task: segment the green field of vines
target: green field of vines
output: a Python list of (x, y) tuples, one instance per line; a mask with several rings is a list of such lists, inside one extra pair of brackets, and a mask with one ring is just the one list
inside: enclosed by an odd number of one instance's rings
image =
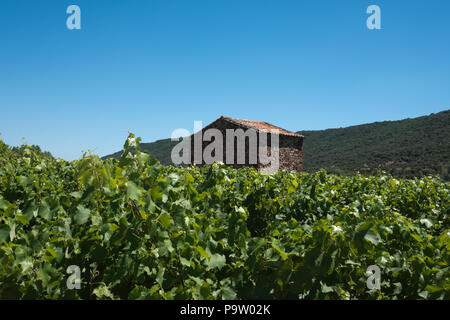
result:
[[(130, 135), (126, 142), (120, 160), (109, 159), (104, 161), (93, 155), (85, 155), (82, 159), (70, 162), (41, 155), (29, 148), (14, 152), (4, 144), (0, 144), (0, 299), (382, 299), (450, 299), (450, 226), (449, 221), (450, 199), (450, 183), (431, 177), (412, 180), (400, 180), (387, 176), (367, 177), (360, 175), (342, 177), (321, 171), (315, 174), (299, 174), (285, 171), (272, 175), (265, 175), (253, 169), (234, 169), (218, 164), (201, 168), (165, 166), (139, 150), (139, 140)], [(367, 289), (367, 267), (377, 265), (381, 271), (381, 289)], [(81, 289), (69, 289), (67, 267), (79, 266), (81, 273)]]

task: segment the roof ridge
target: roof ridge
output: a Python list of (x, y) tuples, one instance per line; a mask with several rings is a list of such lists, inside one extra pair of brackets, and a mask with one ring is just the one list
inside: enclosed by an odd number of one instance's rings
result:
[[(251, 120), (245, 119), (235, 118), (224, 116), (223, 115), (218, 119), (223, 119), (237, 125), (247, 127), (245, 128), (250, 128), (255, 129), (258, 131), (271, 131), (271, 128), (267, 128), (257, 127), (256, 123), (264, 124), (269, 127), (276, 128), (274, 129), (279, 129), (279, 134), (282, 135), (292, 136), (303, 137), (304, 139), (304, 136), (298, 133), (284, 129), (278, 126), (276, 126), (266, 121)], [(255, 123), (255, 125), (252, 125), (252, 123)], [(249, 122), (250, 123), (245, 123), (245, 122)]]

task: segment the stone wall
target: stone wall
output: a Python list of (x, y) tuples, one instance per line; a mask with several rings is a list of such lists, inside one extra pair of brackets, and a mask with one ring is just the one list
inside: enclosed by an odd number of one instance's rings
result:
[[(237, 140), (235, 137), (234, 150), (234, 160), (232, 164), (226, 162), (226, 130), (230, 129), (234, 130), (241, 129), (246, 132), (247, 128), (238, 125), (221, 118), (219, 119), (207, 126), (201, 130), (202, 136), (207, 129), (213, 128), (218, 130), (222, 133), (223, 139), (223, 163), (230, 165), (235, 168), (248, 167), (254, 167), (263, 170), (269, 166), (261, 163), (258, 150), (261, 148), (261, 143), (259, 139), (259, 135), (256, 132), (257, 144), (258, 148), (257, 150), (256, 163), (250, 163), (249, 150), (249, 139), (245, 138), (245, 164), (237, 164)], [(303, 142), (303, 138), (298, 136), (279, 135), (279, 148), (278, 152), (279, 156), (279, 170), (287, 169), (290, 170), (300, 172), (302, 171)], [(205, 165), (205, 159), (200, 163), (195, 163), (194, 152), (194, 143), (195, 135), (197, 135), (201, 132), (191, 135), (191, 163), (201, 166)], [(268, 157), (276, 150), (271, 150), (270, 142), (271, 140), (270, 134), (267, 135), (268, 153)], [(206, 147), (215, 141), (213, 137), (212, 141), (203, 141), (201, 150), (202, 154)]]

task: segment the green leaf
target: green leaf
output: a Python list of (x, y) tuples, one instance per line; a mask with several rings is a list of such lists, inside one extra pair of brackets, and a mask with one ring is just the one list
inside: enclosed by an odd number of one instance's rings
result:
[(49, 205), (44, 201), (43, 201), (40, 206), (38, 215), (43, 218), (43, 219), (48, 220), (51, 218), (51, 211)]
[(11, 241), (15, 241), (14, 240), (16, 236), (16, 225), (14, 222), (10, 224), (10, 237)]
[(159, 219), (160, 223), (167, 229), (168, 228), (173, 224), (173, 220), (171, 216), (166, 212), (160, 214)]
[(10, 204), (9, 203), (9, 202), (2, 198), (0, 194), (0, 209), (3, 210), (7, 210)]
[(443, 291), (443, 288), (433, 285), (427, 285), (425, 288), (425, 290), (431, 293), (435, 293), (438, 292)]
[(400, 294), (402, 290), (402, 284), (399, 282), (393, 283), (394, 287), (395, 285), (394, 294)]
[(225, 300), (232, 300), (236, 299), (237, 295), (235, 291), (234, 290), (227, 286), (223, 288), (222, 289), (222, 299)]
[(411, 237), (415, 239), (416, 241), (421, 242), (423, 241), (419, 235), (414, 233), (413, 234), (412, 232)]
[(103, 285), (101, 285), (93, 290), (93, 294), (98, 298), (102, 299), (107, 298), (114, 299), (114, 297), (107, 286)]
[(20, 223), (24, 225), (28, 225), (29, 224), (29, 220), (28, 220), (26, 215), (21, 215), (19, 214), (14, 217), (20, 222)]
[(84, 194), (80, 191), (76, 191), (69, 194), (69, 195), (75, 198), (76, 199), (81, 199), (81, 198), (83, 195)]
[(77, 208), (77, 214), (75, 214), (74, 219), (77, 224), (82, 225), (80, 224), (85, 224), (88, 220), (90, 216), (90, 210), (81, 205), (78, 205)]
[(27, 272), (32, 270), (33, 266), (33, 261), (31, 257), (29, 257), (20, 262), (21, 268), (22, 266), (22, 271), (23, 273), (27, 273)]
[(128, 181), (127, 184), (127, 190), (126, 199), (137, 200), (139, 200), (141, 196), (141, 190), (136, 184), (131, 181)]
[(128, 299), (131, 300), (143, 300), (149, 298), (150, 292), (150, 290), (149, 289), (145, 287), (140, 285), (136, 285), (130, 292), (128, 296)]
[(199, 252), (201, 256), (208, 260), (210, 259), (210, 257), (208, 253), (200, 246), (198, 246), (196, 247), (198, 252)]
[(156, 278), (156, 282), (162, 287), (162, 286), (164, 279), (165, 268), (164, 267), (160, 267), (157, 274)]
[(226, 259), (224, 255), (216, 254), (212, 254), (208, 264), (208, 269), (212, 269), (217, 268), (220, 270), (221, 269), (225, 266), (226, 262)]
[(325, 284), (323, 284), (321, 290), (322, 293), (329, 293), (334, 292), (333, 288), (328, 286)]
[(58, 255), (54, 249), (52, 248), (47, 248), (47, 250), (51, 255), (51, 257), (52, 255), (55, 259)]
[(425, 219), (420, 219), (420, 223), (425, 225), (427, 228), (431, 228), (433, 225), (433, 223), (428, 219), (427, 219), (423, 218)]
[(288, 257), (288, 256), (279, 246), (279, 244), (277, 240), (275, 239), (273, 239), (272, 243), (272, 247), (279, 253), (282, 259), (282, 260), (286, 260)]
[(364, 237), (364, 239), (374, 244), (375, 245), (379, 244), (382, 241), (380, 241), (378, 233), (371, 229), (369, 229)]
[(190, 261), (184, 258), (185, 257), (180, 257), (180, 263), (185, 266), (188, 267), (190, 267), (191, 266)]
[(187, 173), (186, 178), (185, 177), (186, 184), (190, 184), (194, 182), (195, 180), (193, 177), (190, 173)]
[(0, 225), (0, 244), (3, 240), (7, 241), (9, 238), (11, 229), (10, 228), (8, 225), (4, 224), (5, 225)]

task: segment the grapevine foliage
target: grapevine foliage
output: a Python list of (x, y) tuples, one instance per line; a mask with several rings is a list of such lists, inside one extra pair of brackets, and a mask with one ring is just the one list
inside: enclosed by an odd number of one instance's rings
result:
[[(450, 205), (449, 184), (434, 178), (398, 180), (389, 176), (369, 177), (362, 176), (342, 177), (319, 172), (315, 174), (298, 174), (285, 171), (272, 175), (265, 175), (251, 168), (237, 170), (218, 164), (201, 168), (164, 166), (139, 149), (139, 140), (130, 133), (120, 160), (111, 159), (103, 161), (93, 155), (86, 155), (80, 160), (69, 162), (38, 154), (30, 147), (16, 154), (0, 142), (0, 299), (445, 299), (450, 299), (450, 277), (449, 260), (450, 240), (449, 211)], [(381, 290), (368, 290), (366, 269), (371, 265), (379, 266), (381, 273)], [(79, 266), (81, 273), (81, 289), (69, 289), (67, 268), (72, 265)]]

